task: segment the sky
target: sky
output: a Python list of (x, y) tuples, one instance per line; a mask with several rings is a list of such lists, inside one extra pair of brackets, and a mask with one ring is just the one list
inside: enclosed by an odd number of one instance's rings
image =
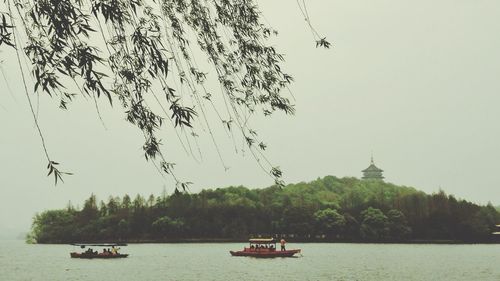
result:
[[(314, 39), (295, 1), (262, 1), (258, 2), (265, 16), (265, 22), (280, 32), (272, 44), (285, 55), (284, 69), (296, 79), (291, 89), (295, 97), (296, 116), (277, 114), (270, 118), (255, 117), (252, 124), (268, 145), (266, 157), (282, 169), (286, 183), (309, 181), (328, 175), (340, 177), (359, 177), (373, 154), (376, 165), (383, 169), (386, 181), (401, 185), (412, 186), (429, 193), (442, 190), (473, 202), (500, 205), (500, 187), (498, 179), (500, 156), (500, 94), (500, 2), (483, 0), (399, 1), (380, 0), (372, 1), (306, 1), (309, 14), (316, 30), (334, 44), (330, 50), (315, 48)], [(98, 102), (106, 129), (98, 118), (92, 100), (80, 98), (70, 105), (68, 111), (57, 110), (58, 102), (42, 94), (39, 101), (39, 119), (51, 156), (74, 175), (65, 178), (64, 184), (54, 185), (53, 178), (46, 177), (46, 161), (23, 90), (17, 64), (12, 53), (1, 48), (0, 59), (5, 77), (0, 77), (0, 233), (14, 235), (28, 231), (34, 214), (44, 210), (65, 207), (69, 201), (78, 206), (92, 193), (105, 200), (110, 196), (160, 194), (163, 189), (170, 193), (175, 188), (173, 182), (160, 176), (154, 167), (143, 159), (141, 133), (124, 120), (124, 114), (118, 106), (112, 107), (103, 99)], [(162, 136), (169, 159), (176, 163), (176, 170), (183, 179), (193, 182), (190, 191), (234, 185), (262, 188), (272, 184), (273, 180), (261, 170), (249, 153), (236, 152), (232, 142), (221, 129), (216, 133), (225, 163), (231, 169), (225, 170), (208, 135), (202, 135), (199, 140), (203, 161), (187, 156), (171, 130), (164, 130)]]

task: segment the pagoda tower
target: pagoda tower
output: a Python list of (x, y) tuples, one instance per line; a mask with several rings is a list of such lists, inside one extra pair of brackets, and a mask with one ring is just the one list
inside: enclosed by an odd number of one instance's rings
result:
[(371, 158), (371, 162), (369, 167), (363, 170), (362, 169), (363, 175), (362, 179), (369, 180), (383, 180), (384, 178), (382, 174), (383, 170), (376, 167), (374, 163), (373, 156)]

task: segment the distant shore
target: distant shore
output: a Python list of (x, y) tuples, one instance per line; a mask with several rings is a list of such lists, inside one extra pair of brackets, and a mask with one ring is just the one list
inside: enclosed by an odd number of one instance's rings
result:
[(305, 243), (387, 243), (442, 244), (496, 243), (500, 240), (491, 234), (500, 231), (500, 213), (491, 205), (478, 205), (442, 192), (431, 194), (426, 194), (413, 188), (395, 185), (381, 181), (327, 176), (308, 183), (291, 184), (281, 188), (274, 186), (262, 189), (250, 189), (242, 186), (202, 190), (198, 193), (178, 193), (167, 195), (143, 197), (139, 195), (133, 198), (126, 194), (123, 198), (110, 197), (107, 202), (99, 201), (93, 193), (83, 204), (83, 208), (75, 208), (70, 205), (64, 209), (43, 211), (34, 217), (32, 227), (27, 239), (44, 243), (60, 243), (92, 241), (126, 241), (130, 243), (218, 243), (231, 242), (246, 243), (247, 238), (257, 236), (284, 237), (287, 241)]
[[(318, 239), (316, 240), (312, 239), (308, 240), (298, 239), (287, 239), (287, 243), (324, 243), (339, 244), (343, 243), (354, 244), (444, 244), (442, 245), (451, 244), (500, 244), (500, 241), (494, 239), (485, 241), (471, 241), (449, 240), (423, 240), (419, 239), (399, 241), (375, 241), (353, 240), (324, 240)], [(78, 241), (54, 243), (34, 243), (43, 245), (50, 244), (61, 244), (82, 243), (86, 243), (90, 244), (95, 243), (113, 243), (142, 244), (171, 244), (194, 243), (248, 243), (248, 239), (230, 239), (224, 238), (196, 239), (177, 239), (155, 240), (132, 240), (110, 241)]]

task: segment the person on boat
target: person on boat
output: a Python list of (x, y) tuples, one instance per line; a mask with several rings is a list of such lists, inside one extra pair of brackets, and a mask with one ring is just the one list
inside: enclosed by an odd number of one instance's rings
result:
[(270, 251), (274, 251), (275, 249), (274, 245), (270, 245), (270, 249), (269, 247)]
[(283, 238), (280, 240), (281, 250), (282, 251), (286, 251), (285, 244), (286, 246), (286, 242)]
[(112, 245), (111, 252), (113, 255), (118, 255), (118, 250), (121, 248), (115, 248), (117, 247), (113, 246)]

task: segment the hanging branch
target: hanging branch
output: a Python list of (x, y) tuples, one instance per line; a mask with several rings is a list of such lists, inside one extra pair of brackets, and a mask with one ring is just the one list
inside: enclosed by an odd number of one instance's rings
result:
[(300, 0), (296, 0), (298, 6), (300, 11), (309, 27), (313, 36), (315, 39), (316, 43), (316, 47), (323, 47), (329, 49), (331, 45), (331, 43), (325, 39), (327, 38), (325, 37), (321, 37), (314, 27), (313, 26), (307, 10), (307, 6), (306, 5), (305, 0), (302, 0), (301, 4)]
[[(13, 0), (20, 17), (15, 24), (9, 0), (7, 13), (0, 10), (0, 46), (15, 47), (26, 96), (49, 163), (49, 175), (54, 175), (56, 184), (65, 173), (58, 170), (58, 163), (51, 160), (30, 97), (25, 77), (27, 70), (21, 66), (21, 53), (30, 61), (34, 86), (31, 92), (44, 93), (59, 100), (59, 107), (65, 109), (78, 96), (91, 97), (98, 115), (103, 124), (96, 100), (103, 97), (112, 105), (118, 100), (128, 122), (134, 124), (144, 135), (143, 149), (146, 160), (153, 162), (157, 170), (172, 176), (176, 184), (176, 190), (187, 190), (190, 182), (182, 182), (175, 174), (171, 159), (166, 159), (159, 133), (167, 124), (184, 135), (191, 151), (190, 138), (194, 138), (196, 145), (199, 135), (192, 129), (199, 126), (211, 137), (224, 169), (228, 169), (213, 133), (213, 124), (220, 124), (232, 139), (236, 150), (233, 131), (238, 132), (255, 159), (265, 172), (281, 184), (282, 173), (262, 153), (267, 147), (250, 126), (250, 117), (259, 112), (267, 116), (279, 111), (289, 114), (296, 112), (294, 106), (282, 92), (294, 79), (280, 68), (285, 57), (272, 47), (266, 44), (267, 40), (278, 33), (262, 23), (260, 12), (254, 0), (157, 0), (152, 7), (142, 0)], [(318, 46), (328, 48), (331, 44), (319, 36), (312, 26), (304, 1), (299, 6), (317, 41)], [(206, 57), (211, 65), (211, 71), (203, 71), (198, 67), (192, 48)], [(214, 73), (220, 85), (220, 92), (206, 88), (207, 73)], [(22, 31), (26, 36), (26, 42), (22, 42), (14, 34)], [(98, 46), (98, 38), (104, 41), (106, 56)], [(213, 110), (218, 120), (214, 123), (210, 118), (209, 110)], [(160, 105), (160, 113), (150, 106), (149, 102)], [(178, 139), (187, 151), (179, 134)], [(223, 104), (223, 111), (215, 104)]]
[[(49, 171), (47, 176), (53, 175), (55, 180), (55, 184), (57, 185), (58, 180), (63, 181), (63, 175), (72, 175), (72, 173), (60, 171), (56, 166), (60, 164), (54, 161), (53, 161), (49, 155), (46, 145), (45, 140), (38, 122), (38, 119), (35, 113), (31, 99), (29, 95), (28, 89), (23, 68), (21, 62), (20, 54), (19, 53), (19, 49), (17, 46), (17, 41), (16, 37), (15, 32), (10, 33), (5, 34), (11, 34), (13, 38), (13, 42), (5, 40), (10, 40), (10, 35), (5, 38), (3, 42), (15, 49), (16, 56), (20, 70), (23, 84), (25, 92), (33, 119), (39, 135), (42, 145), (42, 147), (48, 162), (47, 168)], [(7, 1), (8, 9), (9, 11), (10, 21), (13, 22), (13, 15), (11, 7), (10, 1)], [(2, 15), (3, 28), (13, 28), (13, 25), (7, 25), (6, 20), (4, 15)]]

